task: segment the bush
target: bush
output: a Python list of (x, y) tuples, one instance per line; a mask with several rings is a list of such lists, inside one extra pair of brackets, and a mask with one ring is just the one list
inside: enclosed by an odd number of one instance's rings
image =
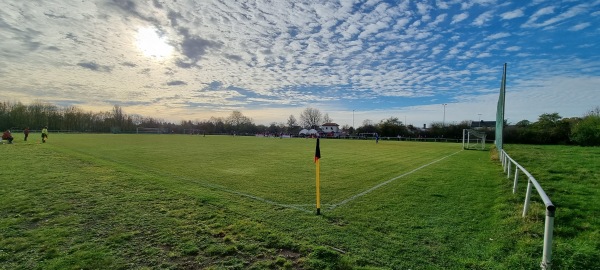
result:
[(600, 115), (596, 114), (591, 114), (583, 118), (583, 120), (576, 124), (571, 133), (571, 139), (579, 145), (584, 146), (600, 146)]

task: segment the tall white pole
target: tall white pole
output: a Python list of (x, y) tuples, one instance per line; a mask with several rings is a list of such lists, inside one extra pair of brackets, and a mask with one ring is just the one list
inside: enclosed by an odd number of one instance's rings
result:
[(353, 110), (353, 123), (352, 127), (353, 129), (353, 133), (355, 133), (354, 120), (354, 114), (355, 110)]
[(465, 149), (465, 139), (466, 129), (463, 129), (463, 133), (462, 142), (463, 149)]
[(445, 127), (445, 116), (446, 112), (445, 114), (446, 109), (446, 105), (448, 104), (443, 103), (445, 104), (442, 104), (444, 108), (443, 121), (443, 127)]

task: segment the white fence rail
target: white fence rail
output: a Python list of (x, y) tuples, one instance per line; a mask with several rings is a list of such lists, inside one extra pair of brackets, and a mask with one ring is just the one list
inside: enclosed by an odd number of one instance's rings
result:
[(513, 193), (517, 193), (517, 187), (519, 174), (519, 170), (528, 177), (528, 182), (525, 199), (522, 216), (525, 217), (529, 209), (532, 189), (534, 186), (544, 203), (546, 208), (546, 213), (544, 235), (543, 252), (541, 266), (540, 264), (542, 270), (551, 270), (551, 265), (552, 247), (554, 222), (555, 212), (556, 208), (535, 178), (524, 168), (513, 159), (501, 148), (500, 155), (500, 159), (501, 159), (504, 172), (507, 173), (507, 178), (510, 179), (511, 175), (511, 166), (514, 166), (514, 174)]

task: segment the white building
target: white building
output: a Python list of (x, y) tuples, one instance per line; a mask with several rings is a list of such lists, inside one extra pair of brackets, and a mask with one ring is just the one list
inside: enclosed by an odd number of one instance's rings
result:
[(323, 136), (326, 137), (339, 137), (340, 134), (339, 125), (335, 123), (325, 123), (320, 126), (321, 131), (323, 132)]

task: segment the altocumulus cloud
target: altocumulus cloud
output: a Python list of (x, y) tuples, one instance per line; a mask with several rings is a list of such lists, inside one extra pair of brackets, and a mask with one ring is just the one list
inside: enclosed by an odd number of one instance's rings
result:
[[(534, 90), (545, 93), (550, 97), (559, 96), (556, 80), (563, 75), (586, 81), (600, 76), (600, 59), (597, 53), (600, 42), (600, 1), (437, 0), (432, 1), (388, 0), (305, 0), (283, 1), (162, 0), (26, 1), (0, 0), (0, 87), (2, 93), (28, 102), (37, 99), (76, 101), (91, 108), (107, 106), (107, 96), (116, 101), (134, 99), (145, 106), (125, 108), (129, 113), (152, 114), (156, 108), (164, 108), (165, 118), (178, 119), (182, 114), (194, 119), (229, 110), (240, 110), (264, 123), (285, 119), (261, 119), (257, 117), (264, 108), (294, 112), (308, 106), (317, 107), (329, 113), (340, 124), (349, 123), (347, 111), (356, 111), (358, 116), (378, 121), (378, 115), (369, 114), (374, 110), (397, 116), (393, 111), (432, 105), (437, 111), (401, 111), (416, 123), (417, 116), (439, 121), (442, 105), (448, 103), (448, 121), (463, 120), (481, 113), (488, 118), (492, 115), (494, 105), (476, 106), (469, 104), (463, 115), (453, 109), (466, 99), (497, 91), (502, 65), (509, 62), (510, 94)], [(153, 43), (137, 39), (141, 29), (150, 29), (173, 50), (161, 59), (142, 52)], [(578, 115), (579, 110), (598, 103), (598, 98), (573, 99), (587, 89), (569, 89), (572, 95), (560, 97), (560, 103), (570, 104), (571, 111), (558, 111), (565, 116)], [(539, 108), (525, 107), (532, 114), (507, 117), (533, 120), (548, 108), (541, 103)], [(524, 86), (532, 78), (553, 82), (535, 87), (545, 87), (544, 91)], [(57, 89), (48, 95), (44, 89)], [(592, 82), (579, 87), (592, 87)]]
[(183, 81), (177, 80), (173, 81), (166, 82), (168, 86), (172, 86), (187, 85), (187, 83)]
[(84, 68), (89, 69), (93, 71), (104, 72), (111, 72), (112, 68), (112, 67), (104, 65), (101, 65), (94, 62), (81, 62), (77, 64), (77, 65)]

